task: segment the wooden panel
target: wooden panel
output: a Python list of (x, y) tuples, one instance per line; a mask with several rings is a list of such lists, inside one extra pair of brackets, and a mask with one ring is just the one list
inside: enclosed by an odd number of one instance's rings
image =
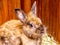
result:
[(25, 13), (28, 13), (30, 11), (33, 4), (34, 0), (21, 0), (21, 9), (25, 11)]
[(58, 11), (59, 9), (58, 14), (58, 27), (57, 25), (58, 29), (59, 30), (55, 30), (57, 31), (57, 34), (56, 34), (58, 38), (57, 39), (60, 43), (60, 0), (59, 1), (59, 5), (58, 3), (59, 7)]
[(30, 10), (31, 6), (31, 0), (24, 0), (24, 10), (27, 14)]
[(14, 11), (15, 8), (20, 8), (21, 7), (20, 2), (20, 0), (16, 1), (18, 0), (0, 0), (0, 24), (1, 24), (11, 19), (17, 19), (17, 18)]
[(2, 4), (2, 0), (0, 0), (0, 26), (2, 23), (2, 8), (3, 8)]
[(3, 16), (2, 14), (3, 20), (2, 21), (4, 22), (8, 20), (7, 18), (8, 16), (8, 11), (7, 0), (2, 0), (2, 7), (3, 5), (2, 10), (2, 12)]
[(31, 7), (31, 0), (21, 0), (21, 9), (25, 11), (25, 13), (28, 13), (30, 11)]
[(8, 7), (9, 15), (10, 19), (16, 19), (17, 18), (14, 11), (15, 8), (20, 8), (21, 7), (20, 4), (20, 0), (16, 1), (18, 0), (9, 0), (8, 3)]

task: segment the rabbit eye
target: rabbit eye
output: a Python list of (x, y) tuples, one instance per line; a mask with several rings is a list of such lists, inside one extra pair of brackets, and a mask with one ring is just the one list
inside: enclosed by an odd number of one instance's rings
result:
[(33, 27), (33, 24), (29, 23), (26, 23), (31, 27)]
[(30, 24), (29, 23), (30, 27), (34, 27), (32, 26), (34, 25)]

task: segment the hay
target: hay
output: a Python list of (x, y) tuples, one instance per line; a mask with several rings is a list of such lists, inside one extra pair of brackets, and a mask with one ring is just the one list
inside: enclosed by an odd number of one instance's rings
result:
[(42, 41), (41, 45), (60, 45), (59, 43), (55, 41), (53, 37), (48, 36), (47, 32), (46, 35), (45, 33), (42, 37)]

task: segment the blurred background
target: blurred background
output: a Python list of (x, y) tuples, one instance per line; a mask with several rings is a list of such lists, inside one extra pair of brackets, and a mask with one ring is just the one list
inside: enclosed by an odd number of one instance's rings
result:
[(37, 1), (37, 15), (42, 21), (42, 22), (47, 28), (48, 33), (52, 35), (52, 37), (53, 35), (55, 39), (60, 42), (60, 0), (0, 0), (0, 25), (1, 25), (5, 22), (12, 19), (17, 19), (16, 15), (14, 11), (15, 8), (20, 8), (26, 12), (27, 14), (29, 12), (34, 1)]

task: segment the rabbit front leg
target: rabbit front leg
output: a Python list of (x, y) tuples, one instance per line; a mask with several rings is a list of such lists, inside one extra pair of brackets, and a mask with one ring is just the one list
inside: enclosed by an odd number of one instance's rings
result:
[(19, 34), (21, 33), (17, 34), (18, 31), (16, 31), (16, 32), (8, 29), (7, 31), (6, 28), (2, 29), (4, 28), (0, 28), (0, 45), (22, 45), (22, 41), (20, 37), (21, 36), (16, 36), (19, 35), (21, 35)]

